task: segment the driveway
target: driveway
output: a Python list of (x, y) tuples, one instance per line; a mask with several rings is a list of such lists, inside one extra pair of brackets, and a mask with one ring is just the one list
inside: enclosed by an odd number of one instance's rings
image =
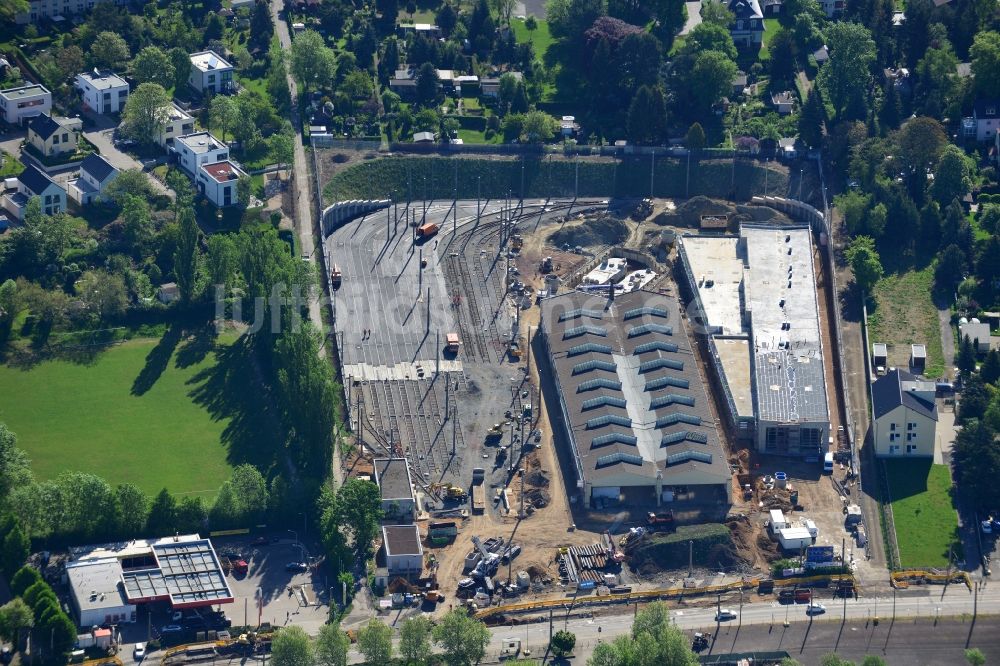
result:
[(20, 147), (26, 136), (26, 130), (22, 129), (14, 129), (7, 132), (0, 134), (0, 149), (16, 157), (20, 156)]
[[(132, 169), (144, 170), (143, 164), (127, 154), (122, 152), (114, 145), (113, 138), (114, 126), (108, 127), (104, 124), (84, 132), (85, 138), (98, 148), (101, 155), (113, 166), (121, 170)], [(175, 193), (147, 172), (147, 176), (155, 191), (171, 198), (175, 198)]]

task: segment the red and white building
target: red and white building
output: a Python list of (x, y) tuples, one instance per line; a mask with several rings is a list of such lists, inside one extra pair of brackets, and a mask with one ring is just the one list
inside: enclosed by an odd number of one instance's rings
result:
[(237, 184), (239, 178), (247, 174), (231, 161), (224, 161), (203, 165), (199, 168), (196, 178), (196, 184), (198, 191), (202, 194), (217, 207), (225, 207), (238, 203)]

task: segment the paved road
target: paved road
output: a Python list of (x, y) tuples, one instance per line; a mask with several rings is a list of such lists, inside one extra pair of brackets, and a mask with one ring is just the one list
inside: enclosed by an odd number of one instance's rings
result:
[[(102, 123), (90, 130), (84, 131), (84, 137), (98, 148), (101, 155), (113, 166), (121, 170), (134, 169), (143, 170), (143, 165), (129, 155), (120, 151), (114, 144), (113, 139), (114, 126), (108, 128), (107, 123)], [(147, 172), (147, 177), (155, 191), (171, 198), (175, 198), (175, 193), (154, 177)]]
[[(313, 233), (311, 205), (312, 197), (310, 171), (307, 165), (305, 151), (302, 141), (302, 124), (297, 104), (293, 101), (290, 115), (292, 124), (296, 131), (296, 138), (294, 146), (293, 178), (294, 194), (294, 224), (300, 243), (301, 254), (312, 264), (323, 271), (323, 263), (318, 261)], [(288, 25), (279, 15), (283, 8), (283, 0), (272, 0), (271, 4), (273, 20), (282, 50), (288, 52), (291, 47), (291, 39)], [(324, 330), (319, 298), (323, 291), (312, 289), (309, 299), (309, 316), (320, 331)], [(333, 482), (338, 487), (343, 478), (339, 451), (335, 451), (333, 457)], [(292, 100), (298, 99), (297, 85), (289, 69), (285, 69)]]

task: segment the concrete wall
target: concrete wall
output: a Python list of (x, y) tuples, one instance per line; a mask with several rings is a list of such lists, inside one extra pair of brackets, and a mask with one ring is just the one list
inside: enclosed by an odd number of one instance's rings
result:
[(322, 235), (324, 240), (342, 225), (351, 220), (381, 209), (391, 206), (391, 200), (351, 200), (334, 203), (323, 210), (321, 216), (321, 225)]

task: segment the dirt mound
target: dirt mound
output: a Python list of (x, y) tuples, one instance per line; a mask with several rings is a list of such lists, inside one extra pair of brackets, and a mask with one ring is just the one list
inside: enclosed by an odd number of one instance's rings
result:
[(398, 593), (403, 594), (410, 593), (412, 594), (420, 592), (418, 588), (410, 584), (403, 578), (398, 577), (388, 583), (386, 590), (387, 594), (394, 594)]
[(762, 509), (768, 511), (776, 509), (786, 512), (793, 510), (789, 492), (785, 489), (774, 488), (772, 489), (763, 491), (763, 495), (761, 501), (762, 505)]
[(565, 226), (552, 234), (546, 239), (547, 243), (560, 248), (567, 246), (571, 248), (579, 247), (589, 247), (603, 245), (616, 245), (625, 241), (629, 235), (628, 226), (621, 220), (608, 216), (602, 216), (594, 219), (588, 219), (579, 224)]
[(526, 474), (525, 482), (530, 485), (540, 487), (548, 487), (550, 482), (548, 473), (542, 470), (537, 470)]
[(551, 502), (551, 498), (548, 492), (540, 488), (525, 491), (525, 499), (537, 508), (544, 508)]
[(539, 579), (547, 577), (548, 573), (546, 569), (536, 564), (531, 564), (533, 565), (528, 566), (526, 570), (529, 575), (532, 579)]
[(792, 223), (788, 217), (776, 210), (767, 207), (738, 205), (702, 196), (697, 196), (688, 200), (673, 210), (664, 212), (653, 218), (652, 222), (658, 225), (691, 228), (699, 228), (702, 216), (728, 216), (728, 227), (732, 232), (741, 222), (766, 222), (780, 224)]

